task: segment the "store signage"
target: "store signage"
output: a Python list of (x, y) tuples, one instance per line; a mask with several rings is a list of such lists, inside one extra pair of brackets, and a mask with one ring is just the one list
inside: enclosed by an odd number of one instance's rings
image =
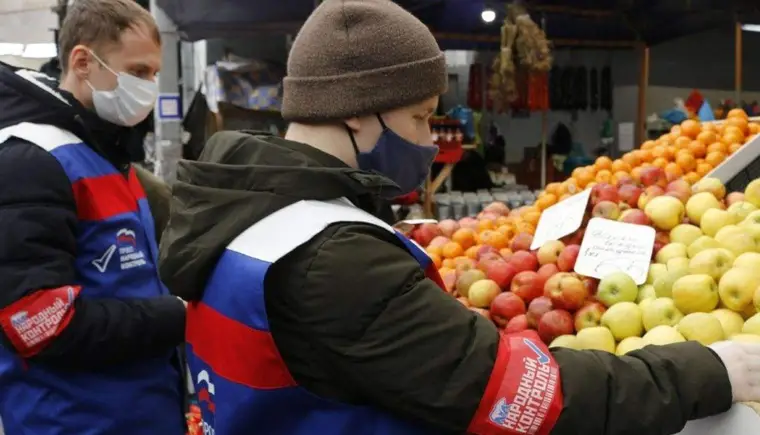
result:
[(538, 223), (530, 249), (534, 250), (539, 248), (548, 241), (557, 240), (574, 232), (579, 229), (582, 223), (590, 196), (591, 189), (587, 189), (580, 193), (574, 195), (544, 210)]
[(616, 271), (621, 271), (629, 275), (639, 285), (645, 283), (651, 259), (655, 238), (655, 229), (648, 226), (618, 222), (602, 218), (595, 218), (590, 220), (585, 232), (580, 251), (574, 270), (579, 274), (600, 279)]

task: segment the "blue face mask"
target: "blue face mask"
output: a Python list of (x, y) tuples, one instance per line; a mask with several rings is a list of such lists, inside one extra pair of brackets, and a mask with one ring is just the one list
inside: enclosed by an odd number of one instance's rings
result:
[(434, 145), (425, 146), (412, 143), (401, 137), (387, 127), (381, 117), (377, 115), (379, 121), (383, 128), (381, 136), (373, 149), (368, 152), (359, 152), (353, 134), (349, 131), (356, 154), (357, 161), (359, 168), (363, 170), (376, 172), (390, 179), (399, 186), (403, 194), (407, 194), (413, 192), (425, 182), (434, 159), (438, 152), (438, 147)]

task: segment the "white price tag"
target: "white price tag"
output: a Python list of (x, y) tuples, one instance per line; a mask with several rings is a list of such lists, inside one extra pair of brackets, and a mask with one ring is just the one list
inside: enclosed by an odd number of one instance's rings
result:
[(586, 229), (574, 270), (579, 274), (600, 279), (614, 272), (621, 271), (629, 275), (638, 285), (643, 284), (646, 280), (655, 239), (655, 231), (652, 227), (641, 225), (624, 223), (600, 218), (595, 218), (590, 220)]
[(574, 195), (544, 210), (538, 223), (530, 249), (534, 250), (539, 248), (548, 241), (557, 240), (574, 232), (581, 226), (588, 202), (590, 197), (591, 189), (587, 189), (580, 193)]

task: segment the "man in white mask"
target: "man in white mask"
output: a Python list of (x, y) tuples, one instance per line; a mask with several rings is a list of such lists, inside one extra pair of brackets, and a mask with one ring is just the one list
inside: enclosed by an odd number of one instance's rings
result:
[(156, 272), (156, 231), (143, 184), (130, 163), (141, 158), (144, 124), (157, 98), (156, 76), (161, 66), (160, 36), (151, 15), (132, 0), (77, 0), (70, 8), (60, 33), (60, 61), (63, 73), (60, 84), (41, 74), (0, 64), (0, 420), (8, 434), (184, 435), (183, 398), (180, 364), (176, 349), (184, 337), (185, 309), (182, 302), (167, 293)]

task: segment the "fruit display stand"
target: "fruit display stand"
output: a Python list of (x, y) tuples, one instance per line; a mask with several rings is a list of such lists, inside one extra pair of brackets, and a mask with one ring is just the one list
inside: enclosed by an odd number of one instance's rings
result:
[(741, 191), (753, 179), (760, 177), (760, 136), (755, 136), (735, 153), (728, 157), (723, 163), (712, 170), (707, 176), (718, 179), (725, 184), (730, 191)]
[[(443, 163), (443, 166), (435, 178), (428, 176), (425, 184), (424, 207), (424, 213), (426, 218), (431, 218), (435, 215), (433, 204), (435, 195), (451, 176), (454, 167), (461, 157), (461, 153), (459, 153), (456, 158), (446, 158), (442, 161), (440, 157), (436, 157), (436, 163)], [(477, 146), (473, 144), (464, 144), (459, 146), (460, 151), (476, 150)]]

